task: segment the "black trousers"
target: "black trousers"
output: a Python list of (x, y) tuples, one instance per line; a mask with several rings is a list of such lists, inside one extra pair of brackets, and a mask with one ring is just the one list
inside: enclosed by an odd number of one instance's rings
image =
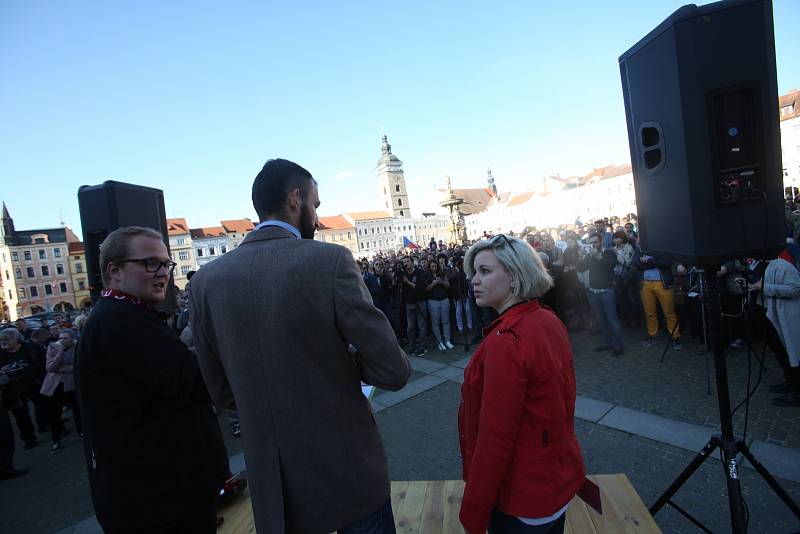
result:
[(10, 418), (7, 410), (4, 405), (0, 401), (0, 474), (7, 472), (12, 468), (14, 450), (15, 448), (15, 441), (14, 434)]
[[(141, 534), (145, 531), (149, 534), (215, 534), (217, 530), (217, 511), (218, 491), (212, 490), (207, 492), (179, 495), (175, 504), (176, 508), (184, 511), (176, 517), (168, 521), (163, 521), (163, 518), (147, 518), (157, 523), (148, 525), (138, 521), (136, 525), (120, 524), (108, 519), (101, 522), (101, 526), (105, 534)], [(190, 491), (187, 487), (186, 492)]]
[(765, 337), (765, 342), (775, 357), (781, 367), (786, 380), (796, 392), (800, 393), (800, 366), (796, 367), (791, 366), (788, 354), (783, 344), (777, 331), (770, 320), (763, 314), (763, 333)]
[(54, 393), (50, 401), (50, 421), (52, 440), (53, 444), (59, 442), (63, 431), (63, 426), (61, 418), (62, 410), (63, 406), (68, 406), (72, 411), (76, 429), (79, 434), (82, 433), (80, 418), (80, 413), (75, 391), (65, 392), (63, 383), (60, 383)]
[(14, 416), (17, 426), (19, 430), (21, 439), (26, 443), (33, 442), (36, 438), (33, 423), (30, 416), (27, 400), (23, 398), (17, 398), (9, 410)]

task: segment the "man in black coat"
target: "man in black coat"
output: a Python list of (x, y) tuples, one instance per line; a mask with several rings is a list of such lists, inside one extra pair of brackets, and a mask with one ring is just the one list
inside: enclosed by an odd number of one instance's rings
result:
[(165, 299), (167, 283), (174, 266), (159, 233), (149, 228), (127, 227), (112, 232), (101, 245), (100, 262), (105, 287), (86, 324), (80, 339), (75, 371), (93, 501), (98, 520), (106, 533), (214, 533), (216, 529), (216, 498), (228, 472), (227, 457), (219, 428), (195, 357), (152, 307)]

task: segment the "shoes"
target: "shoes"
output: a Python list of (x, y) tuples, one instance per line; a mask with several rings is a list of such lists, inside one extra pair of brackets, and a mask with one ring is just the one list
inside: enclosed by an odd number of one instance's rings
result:
[(779, 394), (785, 394), (794, 392), (795, 390), (789, 382), (784, 381), (784, 382), (770, 386), (768, 389), (769, 392)]
[(745, 345), (745, 341), (741, 339), (736, 339), (728, 345), (732, 348), (737, 348), (735, 349), (743, 348)]
[(63, 447), (60, 441), (53, 443), (53, 444), (50, 449), (50, 454), (58, 454), (62, 452), (63, 451)]
[(0, 474), (0, 480), (4, 480), (17, 478), (24, 475), (29, 472), (26, 470), (19, 470), (12, 467), (6, 471)]
[(455, 346), (451, 343), (452, 342), (448, 340), (446, 341), (445, 342), (445, 346), (449, 349), (453, 349)]
[(622, 348), (616, 348), (618, 349), (613, 349), (612, 353), (610, 354), (614, 357), (616, 357), (622, 355), (624, 351)]
[(230, 424), (232, 434), (235, 438), (239, 438), (240, 436), (240, 425), (238, 422), (234, 422)]
[(604, 352), (612, 349), (611, 347), (603, 345), (604, 346), (598, 346), (594, 348), (594, 351), (597, 352)]
[(641, 346), (646, 348), (651, 346), (657, 343), (656, 337), (652, 336), (648, 336), (641, 344)]
[(420, 347), (411, 351), (410, 355), (420, 357), (427, 353), (427, 349), (423, 347)]
[(772, 399), (771, 403), (776, 406), (781, 407), (800, 407), (800, 394), (793, 393), (789, 393)]
[(447, 348), (443, 342), (437, 342), (437, 346), (440, 351), (442, 352), (446, 352)]
[(25, 440), (24, 447), (25, 450), (29, 450), (33, 448), (38, 444), (38, 440), (36, 438), (32, 438), (34, 439), (26, 441)]
[(673, 339), (672, 344), (672, 349), (676, 351), (680, 351), (683, 347), (679, 339)]

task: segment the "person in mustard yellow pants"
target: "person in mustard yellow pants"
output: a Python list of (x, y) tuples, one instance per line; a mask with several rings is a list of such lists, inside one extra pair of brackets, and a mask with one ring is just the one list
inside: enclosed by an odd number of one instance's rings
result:
[(675, 311), (672, 286), (673, 280), (669, 262), (648, 255), (642, 254), (640, 267), (643, 272), (643, 280), (641, 292), (641, 297), (645, 312), (647, 328), (647, 337), (641, 345), (648, 347), (656, 343), (656, 337), (658, 333), (658, 326), (657, 306), (660, 306), (667, 323), (667, 328), (672, 337), (672, 349), (681, 351), (680, 332)]

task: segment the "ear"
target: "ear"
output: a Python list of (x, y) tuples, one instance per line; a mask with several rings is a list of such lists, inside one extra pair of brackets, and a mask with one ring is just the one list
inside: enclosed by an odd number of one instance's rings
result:
[(122, 265), (112, 262), (107, 265), (107, 271), (109, 280), (115, 280), (117, 281), (121, 279), (122, 275), (121, 270), (122, 272)]

